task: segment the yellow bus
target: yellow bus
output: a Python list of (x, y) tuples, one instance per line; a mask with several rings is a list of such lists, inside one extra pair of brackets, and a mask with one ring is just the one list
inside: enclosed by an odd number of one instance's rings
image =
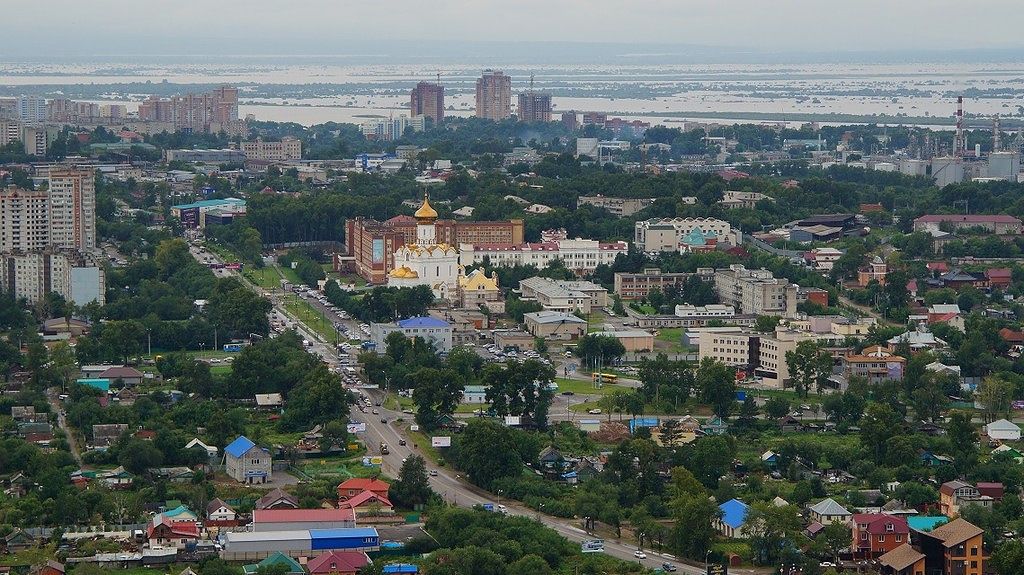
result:
[(618, 376), (614, 374), (609, 373), (605, 373), (594, 372), (592, 375), (592, 381), (596, 383), (596, 382), (605, 383), (616, 383)]

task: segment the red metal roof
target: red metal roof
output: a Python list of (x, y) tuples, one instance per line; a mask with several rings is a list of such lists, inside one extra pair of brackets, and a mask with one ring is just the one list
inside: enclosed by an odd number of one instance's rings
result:
[(354, 520), (354, 512), (350, 509), (258, 509), (253, 511), (253, 523), (309, 522), (328, 522), (332, 521), (343, 522)]
[(307, 564), (307, 568), (311, 574), (340, 573), (357, 571), (369, 563), (368, 558), (365, 553), (358, 551), (331, 551), (320, 555), (311, 560)]
[(349, 490), (386, 492), (390, 489), (390, 484), (381, 480), (373, 478), (351, 478), (338, 485), (338, 490)]
[(372, 500), (375, 500), (385, 507), (393, 507), (389, 499), (367, 490), (360, 493), (344, 501), (339, 502), (339, 508), (348, 509), (354, 509)]
[[(872, 534), (885, 534), (890, 533), (905, 534), (909, 533), (909, 526), (905, 518), (895, 516), (877, 513), (870, 514), (854, 514), (852, 518), (853, 523), (859, 526), (867, 524), (866, 531)], [(891, 531), (886, 527), (891, 524), (893, 527)]]

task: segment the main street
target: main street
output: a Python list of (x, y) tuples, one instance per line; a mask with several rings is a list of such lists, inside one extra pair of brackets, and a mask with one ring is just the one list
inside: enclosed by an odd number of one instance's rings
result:
[[(383, 391), (369, 389), (369, 396), (383, 405), (368, 409), (367, 413), (353, 412), (352, 419), (362, 418), (368, 428), (361, 438), (371, 452), (378, 455), (380, 442), (386, 442), (389, 447), (388, 455), (383, 456), (382, 472), (392, 477), (397, 477), (403, 461), (419, 451), (406, 434), (406, 428), (395, 420), (401, 419), (412, 420), (410, 415), (385, 408)], [(471, 484), (448, 467), (440, 467), (428, 457), (424, 456), (428, 471), (437, 472), (429, 477), (431, 488), (450, 504), (466, 507), (499, 502), (497, 497)], [(219, 269), (218, 277), (235, 277), (245, 285), (273, 302), (273, 313), (289, 319), (292, 327), (313, 345), (307, 349), (333, 367), (337, 365), (337, 353), (327, 342), (323, 342), (316, 333), (284, 308), (283, 301), (250, 282), (235, 270)], [(672, 557), (645, 550), (648, 558), (640, 560), (634, 557), (637, 546), (625, 542), (605, 539), (604, 548), (606, 554), (631, 562), (637, 562), (647, 567), (656, 568), (667, 562), (678, 567), (678, 572), (693, 575), (704, 573), (702, 568), (679, 562)], [(553, 529), (569, 540), (577, 543), (597, 537), (582, 530), (575, 520), (559, 518), (528, 509), (517, 502), (502, 501), (510, 514), (530, 517)], [(199, 263), (224, 263), (218, 256), (202, 248), (190, 245), (190, 252)], [(379, 410), (379, 415), (371, 414), (372, 409)], [(404, 440), (408, 445), (399, 445)]]

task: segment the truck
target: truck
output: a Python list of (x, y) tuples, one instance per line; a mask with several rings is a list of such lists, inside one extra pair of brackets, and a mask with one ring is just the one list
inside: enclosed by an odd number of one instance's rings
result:
[(389, 448), (387, 443), (385, 442), (381, 442), (380, 445), (380, 451), (381, 455), (387, 455), (389, 452)]

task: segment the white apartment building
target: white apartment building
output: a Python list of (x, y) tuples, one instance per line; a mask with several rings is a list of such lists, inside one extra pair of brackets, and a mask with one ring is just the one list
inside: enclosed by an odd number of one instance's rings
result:
[(611, 265), (618, 254), (627, 254), (629, 243), (623, 241), (604, 243), (595, 240), (575, 239), (567, 239), (550, 242), (519, 244), (460, 244), (460, 263), (464, 266), (482, 262), (486, 256), (493, 265), (507, 267), (518, 265), (533, 265), (541, 269), (556, 258), (562, 260), (565, 267), (579, 274), (593, 272), (600, 263)]
[(532, 277), (520, 281), (520, 291), (524, 299), (534, 300), (541, 304), (545, 310), (572, 313), (577, 310), (589, 314), (595, 308), (599, 309), (608, 306), (607, 289), (588, 281), (563, 281), (540, 277)]
[(47, 247), (50, 241), (48, 209), (49, 192), (42, 190), (25, 190), (18, 188), (0, 189), (0, 252), (40, 250)]
[(33, 304), (39, 302), (50, 292), (56, 293), (78, 306), (83, 306), (93, 301), (101, 304), (105, 303), (105, 277), (103, 269), (89, 257), (73, 250), (56, 252), (47, 250), (0, 255), (0, 285), (4, 290), (13, 294), (15, 298), (23, 298)]
[(254, 141), (241, 141), (241, 149), (244, 153), (247, 160), (284, 161), (302, 159), (302, 145), (299, 139), (292, 137), (284, 137), (279, 141), (265, 141), (259, 138)]
[(790, 317), (796, 313), (798, 286), (783, 279), (776, 279), (768, 269), (749, 270), (737, 263), (724, 270), (715, 270), (715, 288), (722, 304), (734, 306), (741, 314), (776, 315)]
[(782, 388), (789, 384), (790, 377), (785, 357), (787, 352), (795, 350), (798, 342), (813, 337), (809, 334), (790, 330), (778, 330), (774, 335), (769, 335), (746, 331), (730, 332), (709, 330), (700, 333), (699, 346), (699, 359), (711, 358), (727, 365), (746, 370), (748, 374), (761, 378), (762, 383)]
[(719, 241), (725, 241), (730, 238), (732, 230), (731, 225), (727, 222), (713, 218), (657, 218), (636, 222), (634, 240), (638, 248), (642, 251), (650, 253), (657, 252), (677, 252), (684, 237), (690, 234), (694, 229), (698, 229), (705, 234), (714, 233)]
[(16, 100), (16, 113), (21, 120), (27, 122), (44, 122), (47, 118), (47, 104), (45, 98), (38, 96), (19, 96)]

